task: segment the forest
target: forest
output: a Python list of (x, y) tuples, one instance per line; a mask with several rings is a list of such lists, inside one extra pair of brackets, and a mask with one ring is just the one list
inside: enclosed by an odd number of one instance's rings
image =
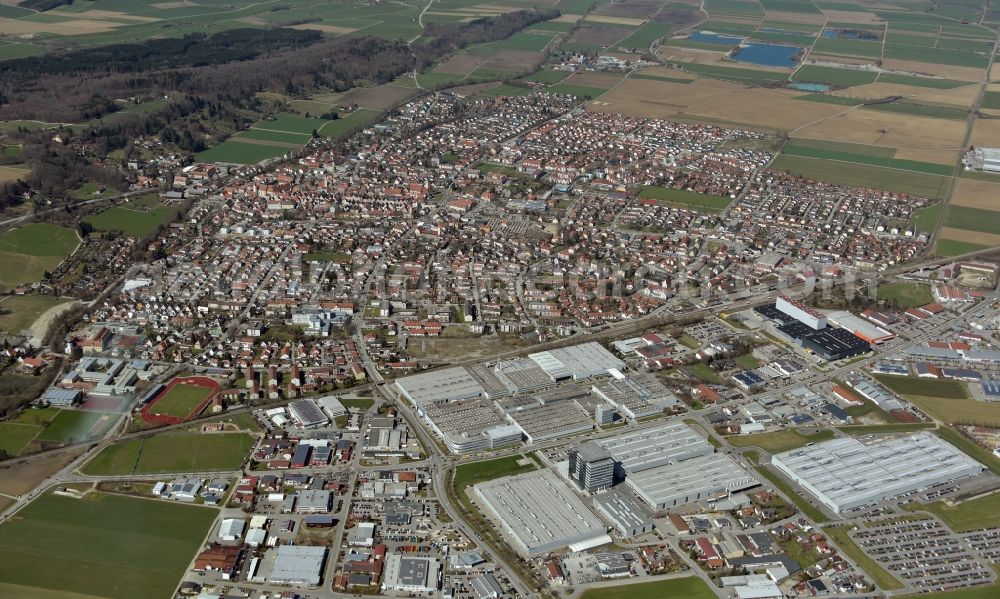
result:
[[(357, 86), (384, 84), (414, 69), (424, 69), (449, 53), (472, 44), (502, 40), (528, 25), (560, 15), (556, 10), (525, 10), (461, 23), (433, 23), (424, 28), (425, 42), (413, 44), (371, 36), (325, 38), (318, 32), (279, 28), (267, 30), (232, 30), (219, 33), (83, 49), (0, 62), (0, 120), (31, 120), (60, 123), (87, 123), (86, 127), (61, 128), (57, 137), (50, 131), (21, 130), (10, 134), (24, 147), (23, 159), (32, 172), (23, 179), (30, 189), (54, 200), (68, 200), (67, 193), (83, 181), (93, 181), (117, 190), (126, 186), (123, 174), (114, 164), (104, 165), (104, 159), (111, 151), (124, 150), (125, 159), (131, 157), (133, 139), (156, 136), (164, 143), (193, 154), (248, 126), (276, 107), (261, 100), (260, 92), (269, 91), (300, 98), (318, 91), (344, 91)], [(169, 97), (166, 106), (146, 112), (116, 114), (131, 100)], [(0, 208), (20, 201), (25, 185), (13, 183), (0, 187)]]

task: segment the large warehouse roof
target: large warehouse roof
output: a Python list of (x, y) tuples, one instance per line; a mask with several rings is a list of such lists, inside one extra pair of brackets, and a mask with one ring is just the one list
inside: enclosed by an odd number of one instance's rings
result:
[(452, 367), (410, 376), (399, 379), (395, 383), (397, 387), (414, 405), (420, 407), (430, 404), (474, 398), (486, 393), (484, 387), (463, 367)]
[(867, 445), (853, 438), (840, 438), (793, 450), (773, 456), (772, 461), (775, 466), (810, 492), (837, 513), (877, 502), (936, 484), (979, 473), (984, 467), (953, 446), (927, 431), (912, 435)]
[(326, 548), (318, 546), (292, 545), (282, 545), (276, 549), (276, 557), (270, 573), (267, 577), (268, 582), (275, 584), (302, 584), (315, 587), (320, 585), (323, 562), (326, 554)]
[(692, 458), (679, 463), (665, 464), (651, 469), (629, 474), (625, 482), (645, 501), (654, 509), (658, 510), (699, 500), (711, 498), (723, 493), (741, 490), (758, 485), (759, 481), (744, 470), (730, 458), (723, 454), (712, 454)]
[(638, 472), (673, 462), (684, 460), (713, 453), (714, 449), (710, 444), (689, 426), (681, 422), (673, 422), (624, 434), (608, 439), (597, 441), (609, 451), (617, 462), (621, 463), (623, 470), (630, 475), (634, 472)]
[(532, 556), (559, 549), (566, 546), (598, 538), (606, 534), (606, 527), (556, 475), (548, 470), (539, 470), (519, 475), (480, 483), (474, 486), (475, 493), (484, 505), (500, 522), (523, 556)]
[(554, 379), (572, 378), (577, 380), (608, 373), (612, 369), (621, 369), (625, 368), (625, 363), (612, 354), (597, 342), (589, 342), (583, 344), (536, 353), (528, 356), (533, 361)]

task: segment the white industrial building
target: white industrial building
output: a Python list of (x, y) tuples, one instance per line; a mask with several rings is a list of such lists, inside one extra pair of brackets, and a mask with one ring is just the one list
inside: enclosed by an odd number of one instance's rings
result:
[(630, 475), (634, 472), (638, 472), (667, 464), (714, 453), (714, 448), (701, 436), (689, 426), (681, 422), (671, 422), (596, 441), (611, 453), (618, 465), (619, 474), (624, 473)]
[(676, 396), (665, 387), (654, 375), (650, 374), (636, 376), (627, 376), (621, 375), (615, 371), (611, 379), (597, 383), (592, 386), (592, 392), (615, 407), (626, 417), (633, 421), (662, 413), (666, 409), (676, 406), (679, 402)]
[(652, 530), (654, 526), (653, 522), (646, 516), (636, 502), (630, 497), (622, 493), (606, 493), (595, 497), (593, 503), (596, 510), (607, 519), (622, 537), (632, 537)]
[(547, 469), (480, 483), (473, 487), (475, 495), (488, 512), (498, 521), (519, 554), (527, 558), (557, 550), (567, 546), (582, 547), (595, 546), (608, 540), (606, 527), (556, 475)]
[(540, 367), (555, 381), (568, 379), (579, 380), (607, 374), (611, 370), (622, 370), (625, 366), (624, 362), (612, 354), (597, 342), (590, 342), (582, 344), (531, 354), (527, 357)]
[(772, 456), (773, 465), (836, 513), (874, 504), (887, 499), (949, 481), (978, 474), (984, 469), (983, 465), (970, 458), (955, 447), (927, 431), (867, 445), (853, 438), (840, 438), (793, 450)]
[(669, 463), (641, 471), (629, 473), (625, 482), (634, 492), (654, 510), (658, 511), (692, 502), (716, 498), (731, 493), (759, 485), (759, 480), (745, 471), (729, 457), (723, 454), (712, 453), (708, 455), (699, 456), (674, 463)]
[(786, 296), (779, 296), (776, 301), (775, 305), (776, 309), (787, 315), (792, 317), (815, 330), (819, 330), (827, 327), (827, 317), (823, 314), (813, 309), (798, 301)]
[(438, 590), (442, 569), (442, 563), (438, 558), (423, 556), (406, 556), (396, 553), (390, 553), (386, 558), (382, 587), (382, 591), (395, 591), (413, 593), (433, 593)]
[(420, 412), (425, 406), (475, 398), (485, 395), (486, 391), (482, 385), (463, 367), (451, 367), (401, 378), (396, 380), (395, 385), (402, 395), (408, 399)]
[(246, 522), (240, 519), (233, 519), (223, 519), (220, 524), (218, 535), (222, 541), (230, 542), (239, 540), (242, 536), (245, 528)]
[(341, 402), (337, 396), (331, 396), (322, 397), (316, 400), (317, 403), (324, 412), (332, 419), (342, 416), (347, 415), (347, 409)]
[(283, 545), (274, 550), (274, 562), (270, 572), (267, 577), (267, 581), (272, 584), (302, 585), (312, 587), (316, 587), (320, 585), (322, 577), (322, 569), (326, 554), (326, 548), (322, 546), (290, 545)]

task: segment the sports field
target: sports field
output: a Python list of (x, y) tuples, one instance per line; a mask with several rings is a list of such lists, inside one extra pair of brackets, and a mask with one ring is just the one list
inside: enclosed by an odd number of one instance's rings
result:
[(56, 416), (39, 434), (37, 438), (40, 441), (71, 444), (93, 438), (110, 426), (114, 417), (101, 412), (78, 410), (61, 410)]
[(716, 596), (706, 583), (695, 577), (677, 578), (652, 582), (632, 584), (587, 590), (581, 595), (581, 599), (659, 599), (675, 597), (687, 599), (714, 599)]
[(86, 596), (128, 599), (135, 597), (167, 597), (171, 595), (216, 517), (216, 509), (90, 492), (83, 500), (47, 494), (37, 499), (12, 519), (0, 526), (0, 597), (48, 597), (59, 599)]
[(173, 386), (161, 395), (155, 402), (150, 410), (155, 413), (180, 418), (186, 418), (193, 415), (193, 411), (205, 401), (215, 390), (211, 388), (192, 384), (182, 383)]
[(234, 470), (240, 467), (253, 445), (254, 437), (245, 433), (200, 434), (196, 433), (171, 433), (116, 443), (106, 448), (82, 469), (88, 474), (101, 476), (179, 472), (218, 471)]
[(76, 231), (54, 225), (38, 223), (31, 223), (0, 235), (0, 290), (20, 284), (32, 283), (40, 280), (44, 272), (54, 270), (64, 258), (74, 251), (79, 243)]

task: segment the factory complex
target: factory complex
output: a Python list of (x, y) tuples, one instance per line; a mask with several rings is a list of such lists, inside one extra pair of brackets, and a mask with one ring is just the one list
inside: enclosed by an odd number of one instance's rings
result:
[(867, 445), (854, 438), (840, 438), (785, 452), (772, 457), (772, 464), (784, 474), (811, 493), (823, 504), (836, 513), (841, 513), (935, 485), (978, 474), (984, 469), (983, 465), (972, 459), (950, 444), (927, 431)]
[(524, 557), (531, 557), (560, 549), (569, 546), (578, 550), (610, 542), (605, 526), (555, 474), (547, 469), (476, 484), (473, 489), (479, 501), (493, 517), (497, 519), (518, 552)]

